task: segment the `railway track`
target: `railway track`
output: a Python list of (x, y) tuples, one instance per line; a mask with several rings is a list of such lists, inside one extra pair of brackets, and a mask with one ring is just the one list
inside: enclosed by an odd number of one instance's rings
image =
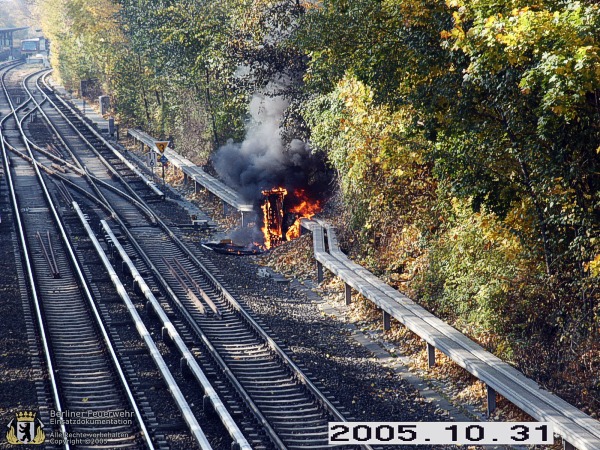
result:
[[(119, 351), (120, 358), (128, 362), (126, 369), (130, 380), (137, 387), (144, 418), (151, 426), (152, 441), (148, 440), (145, 444), (145, 448), (154, 448), (152, 442), (157, 443), (157, 448), (170, 448), (167, 438), (177, 441), (174, 448), (188, 449), (196, 446), (202, 449), (212, 448), (185, 398), (181, 394), (172, 374), (162, 358), (153, 340), (146, 331), (142, 332), (138, 318), (114, 310), (120, 296), (123, 301), (124, 286), (118, 279), (111, 293), (114, 299), (108, 298), (106, 284), (98, 286), (98, 282), (104, 281), (104, 277), (98, 275), (97, 266), (103, 264), (99, 261), (99, 255), (88, 251), (90, 247), (88, 236), (85, 232), (81, 232), (82, 227), (73, 212), (64, 208), (63, 214), (71, 238), (78, 242), (78, 256), (87, 277), (96, 282), (93, 289), (97, 299), (103, 299), (99, 307), (108, 321), (113, 320), (111, 337)], [(59, 196), (67, 206), (77, 209), (67, 185), (79, 194), (85, 194), (86, 199), (92, 198), (95, 203), (88, 209), (93, 215), (105, 213), (109, 208), (98, 184), (107, 192), (132, 199), (110, 184), (89, 175), (89, 168), (81, 169), (81, 162), (71, 151), (59, 134), (58, 139), (62, 148), (61, 157), (54, 156), (43, 161), (52, 166), (58, 161), (70, 167), (69, 176), (65, 178), (63, 171), (55, 171), (37, 161), (36, 165), (47, 170), (60, 180)], [(140, 335), (136, 337), (144, 342), (133, 343), (131, 330), (140, 330)], [(17, 149), (11, 147), (13, 151), (28, 162), (33, 160)], [(48, 157), (48, 152), (31, 143), (36, 150)], [(133, 202), (129, 208), (139, 208), (141, 204)], [(168, 404), (169, 393), (173, 396), (174, 404)], [(160, 412), (156, 416), (153, 412), (150, 404)], [(71, 164), (60, 157), (70, 158), (75, 164)], [(101, 197), (96, 197), (87, 191), (95, 191)], [(152, 364), (159, 368), (156, 373), (152, 371)], [(103, 205), (104, 210), (95, 208), (97, 204)], [(216, 432), (217, 437), (223, 434), (220, 430)], [(148, 398), (150, 393), (154, 398)], [(114, 448), (109, 445), (105, 448)]]
[[(26, 264), (30, 293), (34, 302), (40, 342), (46, 357), (46, 366), (52, 388), (52, 405), (48, 407), (56, 416), (68, 419), (71, 423), (58, 425), (60, 434), (71, 433), (72, 439), (81, 438), (79, 448), (108, 446), (112, 448), (153, 448), (144, 425), (140, 420), (137, 406), (93, 301), (88, 283), (82, 273), (42, 175), (37, 167), (20, 158), (9, 156), (7, 149), (31, 156), (27, 143), (21, 139), (23, 121), (31, 107), (25, 99), (27, 94), (12, 80), (7, 80), (8, 69), (2, 72), (2, 145), (4, 166), (9, 168), (6, 173)], [(101, 433), (105, 442), (100, 446), (89, 437), (90, 433)], [(128, 417), (128, 420), (94, 420), (93, 417)], [(17, 111), (12, 102), (17, 96), (22, 100), (22, 107)], [(86, 419), (70, 419), (70, 414), (85, 415)], [(66, 440), (62, 445), (65, 449), (72, 447)]]
[[(162, 302), (184, 334), (190, 337), (193, 345), (203, 348), (205, 356), (201, 362), (228, 403), (229, 409), (244, 417), (243, 426), (247, 435), (253, 437), (253, 447), (297, 448), (322, 448), (327, 445), (327, 421), (343, 420), (343, 416), (249, 314), (222, 284), (223, 278), (208, 259), (203, 257), (200, 249), (192, 251), (178, 239), (159, 217), (155, 217), (158, 227), (138, 210), (133, 212), (122, 198), (115, 198), (110, 202), (119, 217), (124, 217), (120, 227), (129, 255), (137, 261), (141, 272), (154, 274), (153, 289), (164, 294)], [(66, 117), (76, 115), (63, 104), (60, 108)], [(51, 100), (58, 106), (60, 99)], [(137, 212), (136, 219), (130, 216)]]
[[(67, 199), (72, 195), (81, 199), (83, 208), (97, 209), (100, 204), (113, 218), (109, 221), (128, 255), (147, 280), (150, 291), (156, 293), (161, 307), (190, 348), (196, 349), (196, 360), (254, 448), (323, 448), (327, 446), (327, 422), (344, 420), (343, 415), (288, 356), (282, 348), (241, 305), (223, 284), (224, 278), (198, 247), (190, 250), (162, 220), (169, 214), (167, 205), (155, 201), (162, 199), (155, 186), (142, 179), (108, 147), (101, 137), (80, 121), (78, 116), (35, 77), (29, 77), (24, 85), (58, 137), (54, 142), (35, 142), (35, 136), (30, 138), (45, 166), (63, 181), (62, 196)], [(59, 174), (53, 164), (69, 169)], [(116, 256), (115, 263), (123, 261), (123, 256)]]

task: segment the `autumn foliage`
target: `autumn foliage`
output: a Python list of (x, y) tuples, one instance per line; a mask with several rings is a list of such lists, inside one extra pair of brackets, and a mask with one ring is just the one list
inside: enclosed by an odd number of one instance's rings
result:
[(341, 231), (345, 250), (438, 314), (571, 401), (598, 410), (600, 350), (600, 5), (593, 1), (519, 0), (401, 0), (239, 1), (39, 0), (45, 32), (52, 39), (54, 67), (68, 86), (76, 87), (79, 79), (97, 77), (111, 95), (122, 119), (174, 137), (187, 150), (206, 159), (214, 148), (243, 134), (249, 96), (277, 80), (290, 105), (281, 121), (284, 137), (310, 140), (313, 151), (323, 153), (336, 180), (328, 208)]

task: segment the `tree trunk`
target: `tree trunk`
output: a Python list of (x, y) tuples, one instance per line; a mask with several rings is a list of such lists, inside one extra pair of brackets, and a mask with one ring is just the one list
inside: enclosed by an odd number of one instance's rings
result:
[[(548, 231), (543, 209), (540, 203), (532, 182), (529, 169), (525, 161), (517, 154), (516, 158), (519, 164), (523, 177), (523, 183), (526, 187), (527, 193), (530, 197), (533, 203), (536, 212), (537, 220), (537, 224), (541, 237), (543, 246), (544, 260), (546, 268), (546, 273), (551, 276), (552, 272), (551, 266), (552, 262), (552, 256), (548, 234)], [(511, 142), (515, 149), (521, 148), (520, 147), (518, 140), (510, 128), (510, 127), (501, 110), (498, 107), (497, 111), (500, 116), (500, 121), (506, 131)]]
[[(144, 107), (147, 119), (147, 123), (150, 124), (151, 122), (151, 118), (149, 112), (149, 107), (146, 92), (143, 86), (143, 83), (140, 83), (144, 105)], [(138, 54), (137, 61), (138, 59), (138, 65), (140, 76), (140, 78), (143, 71), (142, 70), (141, 58)]]
[(220, 146), (219, 141), (217, 135), (217, 131), (216, 122), (212, 105), (212, 101), (210, 91), (210, 73), (207, 66), (205, 69), (206, 79), (205, 94), (207, 109), (211, 119), (211, 123), (215, 148), (217, 148)]

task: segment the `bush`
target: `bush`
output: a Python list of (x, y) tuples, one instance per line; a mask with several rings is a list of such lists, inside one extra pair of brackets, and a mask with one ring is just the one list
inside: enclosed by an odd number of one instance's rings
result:
[(530, 265), (526, 263), (523, 250), (517, 237), (509, 232), (493, 213), (482, 211), (474, 214), (466, 202), (454, 199), (449, 202), (445, 213), (446, 223), (431, 239), (425, 272), (412, 286), (421, 302), (435, 314), (449, 321), (460, 330), (466, 331), (483, 342), (487, 342), (509, 358), (512, 353), (511, 347), (506, 340), (505, 332), (515, 332), (519, 326), (514, 317), (522, 316), (518, 310), (527, 309), (527, 298), (520, 305), (513, 295), (526, 278), (530, 279)]

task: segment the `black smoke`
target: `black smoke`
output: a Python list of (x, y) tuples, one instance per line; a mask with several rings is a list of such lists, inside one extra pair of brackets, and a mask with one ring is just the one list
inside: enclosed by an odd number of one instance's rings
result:
[(313, 154), (309, 145), (299, 139), (293, 139), (287, 143), (283, 141), (280, 124), (289, 102), (281, 97), (271, 97), (254, 94), (249, 106), (250, 116), (244, 141), (238, 142), (229, 141), (216, 152), (212, 159), (214, 168), (225, 183), (237, 190), (246, 201), (256, 204), (262, 201), (262, 191), (278, 187), (285, 187), (290, 194), (288, 202), (293, 202), (293, 192), (300, 187), (314, 200), (323, 200), (327, 186), (325, 165), (321, 154)]

